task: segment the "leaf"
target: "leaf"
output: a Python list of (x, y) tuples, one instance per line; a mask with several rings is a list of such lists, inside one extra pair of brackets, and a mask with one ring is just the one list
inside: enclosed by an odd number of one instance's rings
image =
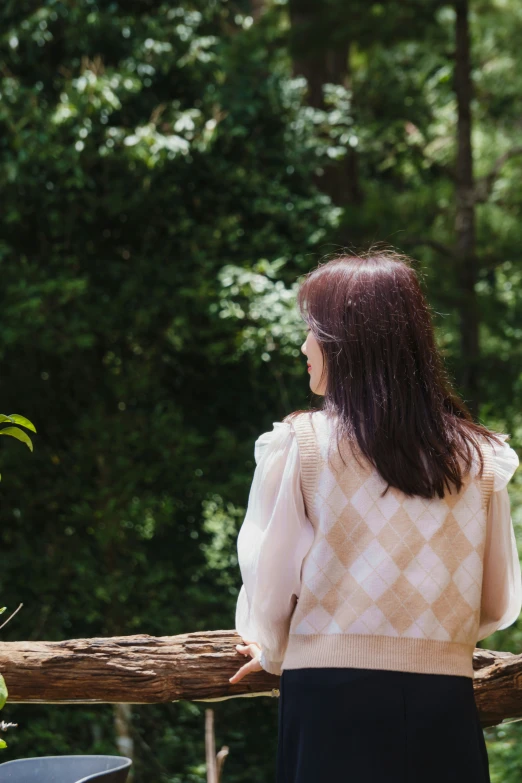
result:
[(36, 429), (34, 425), (30, 420), (23, 416), (18, 414), (11, 414), (7, 416), (0, 413), (0, 423), (7, 421), (24, 426), (29, 429), (36, 433)]
[(33, 445), (31, 440), (27, 434), (22, 430), (16, 427), (8, 427), (0, 430), (0, 435), (9, 435), (25, 443), (32, 452), (33, 450)]
[(5, 606), (0, 608), (0, 614), (2, 614), (6, 611), (7, 607), (6, 608)]
[(7, 747), (7, 743), (2, 739), (0, 739), (0, 749), (2, 749)]
[(4, 678), (0, 673), (0, 709), (2, 709), (7, 701), (8, 693), (7, 687)]

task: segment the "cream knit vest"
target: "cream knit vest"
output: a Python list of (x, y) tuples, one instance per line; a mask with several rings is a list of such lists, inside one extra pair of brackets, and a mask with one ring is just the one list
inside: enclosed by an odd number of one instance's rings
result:
[(303, 413), (289, 420), (297, 438), (301, 465), (301, 484), (307, 514), (315, 530), (315, 539), (303, 562), (301, 591), (292, 616), (282, 670), (309, 667), (351, 667), (455, 675), (474, 677), (472, 662), (480, 620), (481, 592), (488, 501), (493, 488), (493, 453), (489, 444), (483, 441), (484, 469), (482, 480), (477, 477), (478, 464), (466, 475), (460, 492), (429, 500), (419, 497), (409, 497), (392, 486), (383, 498), (379, 497), (387, 483), (361, 455), (362, 469), (347, 448), (344, 452), (346, 468), (333, 446), (328, 466), (328, 447), (331, 424), (324, 413)]

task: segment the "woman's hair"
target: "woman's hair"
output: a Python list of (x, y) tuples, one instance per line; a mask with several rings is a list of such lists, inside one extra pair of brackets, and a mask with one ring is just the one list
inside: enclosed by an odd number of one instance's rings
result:
[[(326, 390), (321, 408), (314, 408), (337, 418), (337, 449), (341, 440), (358, 444), (359, 449), (388, 484), (383, 496), (392, 485), (410, 496), (416, 495), (427, 498), (444, 497), (444, 485), (461, 489), (463, 474), (457, 458), (464, 460), (466, 475), (471, 468), (474, 448), (478, 452), (481, 478), (484, 464), (478, 441), (479, 436), (500, 443), (506, 438), (473, 421), (470, 411), (453, 390), (435, 341), (430, 309), (409, 258), (390, 249), (372, 249), (361, 254), (341, 255), (321, 264), (306, 275), (298, 290), (297, 301), (300, 312), (319, 344), (324, 358), (321, 384), (326, 376)], [(294, 411), (286, 420), (304, 411)]]

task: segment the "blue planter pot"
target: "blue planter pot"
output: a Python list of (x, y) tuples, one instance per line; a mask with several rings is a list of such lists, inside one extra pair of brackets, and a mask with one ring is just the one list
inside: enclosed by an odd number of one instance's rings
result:
[(55, 756), (28, 758), (11, 761), (0, 764), (0, 783), (98, 783), (125, 783), (132, 763), (131, 759), (120, 756), (98, 755), (72, 755), (68, 756)]

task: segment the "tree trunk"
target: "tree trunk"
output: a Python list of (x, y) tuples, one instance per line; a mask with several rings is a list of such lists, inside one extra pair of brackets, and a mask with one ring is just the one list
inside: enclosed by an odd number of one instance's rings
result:
[[(235, 645), (242, 640), (234, 630), (204, 631), (169, 637), (136, 636), (71, 640), (56, 642), (20, 642), (0, 643), (0, 670), (5, 678), (9, 692), (8, 703), (103, 703), (136, 704), (172, 702), (180, 700), (215, 701), (242, 696), (278, 696), (279, 678), (264, 671), (252, 673), (233, 686), (228, 680), (244, 663), (244, 659), (235, 649)], [(473, 657), (475, 698), (483, 726), (496, 725), (506, 718), (522, 718), (522, 655), (476, 649)]]
[(471, 412), (476, 416), (479, 402), (478, 395), (479, 367), (480, 350), (479, 345), (479, 316), (477, 296), (475, 287), (478, 277), (478, 262), (476, 253), (475, 206), (475, 189), (473, 168), (471, 100), (472, 96), (468, 0), (456, 0), (456, 56), (454, 80), (458, 112), (456, 178), (456, 239), (457, 277), (460, 288), (461, 301), (460, 309), (461, 359), (457, 376), (457, 382)]
[(266, 11), (266, 0), (251, 0), (250, 9), (251, 14), (254, 22), (260, 21), (259, 20)]
[[(307, 102), (311, 107), (324, 109), (323, 85), (327, 83), (340, 84), (348, 89), (352, 88), (350, 68), (350, 44), (348, 39), (334, 45), (330, 43), (332, 37), (328, 33), (329, 24), (325, 19), (325, 11), (321, 4), (303, 0), (289, 0), (289, 14), (291, 26), (290, 51), (292, 58), (294, 76), (305, 76), (308, 86)], [(359, 185), (356, 151), (350, 146), (344, 159), (323, 165), (323, 173), (314, 177), (315, 184), (321, 190), (329, 195), (334, 203), (341, 205), (360, 203), (362, 195)], [(322, 31), (317, 33), (318, 28)]]
[(205, 739), (206, 761), (207, 783), (217, 783), (217, 763), (215, 747), (214, 720), (214, 710), (208, 707), (205, 711)]
[[(116, 741), (119, 754), (130, 759), (134, 760), (134, 744), (132, 736), (132, 709), (130, 704), (126, 703), (118, 703), (114, 705), (114, 722)], [(128, 778), (128, 783), (131, 783), (133, 776), (130, 768)]]

